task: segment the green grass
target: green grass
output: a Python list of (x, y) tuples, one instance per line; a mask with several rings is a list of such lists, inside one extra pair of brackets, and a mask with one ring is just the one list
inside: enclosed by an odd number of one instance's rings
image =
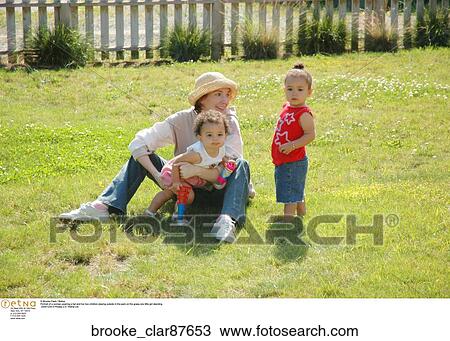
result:
[[(50, 218), (96, 197), (109, 182), (129, 156), (127, 145), (137, 131), (188, 105), (186, 98), (196, 76), (211, 70), (222, 72), (239, 83), (242, 89), (236, 102), (246, 149), (258, 195), (248, 208), (248, 216), (255, 230), (264, 236), (269, 215), (282, 213), (282, 207), (275, 204), (273, 173), (269, 152), (272, 132), (283, 98), (281, 83), (286, 70), (298, 59), (223, 63), (190, 63), (148, 68), (88, 68), (77, 70), (22, 72), (0, 71), (0, 214), (3, 219), (0, 229), (0, 297), (449, 297), (449, 174), (450, 158), (448, 102), (450, 72), (446, 62), (450, 56), (448, 48), (404, 51), (394, 54), (349, 54), (332, 57), (319, 56), (301, 58), (315, 78), (314, 98), (309, 102), (316, 114), (317, 138), (309, 148), (310, 164), (307, 187), (308, 213), (305, 222), (320, 214), (355, 214), (360, 225), (369, 225), (373, 214), (396, 214), (401, 218), (398, 227), (384, 227), (384, 245), (375, 247), (370, 236), (359, 236), (356, 245), (321, 246), (304, 237), (307, 246), (271, 245), (168, 246), (162, 237), (152, 244), (134, 244), (118, 228), (116, 242), (111, 242), (109, 227), (105, 227), (101, 240), (90, 244), (80, 244), (71, 239), (68, 231), (57, 234), (56, 243), (49, 243)], [(141, 213), (157, 189), (147, 180), (129, 205), (130, 213)], [(344, 218), (339, 224), (322, 224), (319, 231), (323, 236), (345, 236)], [(165, 148), (162, 155), (169, 157), (172, 150)], [(86, 225), (81, 232), (90, 233)], [(244, 228), (241, 237), (248, 235)]]

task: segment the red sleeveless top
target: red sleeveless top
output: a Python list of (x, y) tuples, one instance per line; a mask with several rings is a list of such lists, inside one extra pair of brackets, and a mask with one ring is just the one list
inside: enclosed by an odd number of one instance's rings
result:
[(304, 113), (308, 113), (312, 114), (310, 108), (305, 105), (301, 107), (291, 107), (287, 102), (283, 107), (275, 129), (272, 145), (272, 160), (275, 165), (278, 166), (285, 163), (297, 161), (303, 159), (306, 154), (306, 150), (305, 146), (298, 148), (287, 154), (282, 153), (279, 151), (279, 147), (284, 144), (298, 139), (304, 135), (304, 132), (300, 123), (300, 118)]

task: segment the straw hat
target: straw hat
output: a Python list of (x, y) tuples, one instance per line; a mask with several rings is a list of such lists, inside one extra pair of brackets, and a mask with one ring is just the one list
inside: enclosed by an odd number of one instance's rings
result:
[(218, 72), (207, 72), (198, 77), (195, 82), (194, 90), (189, 94), (188, 99), (191, 105), (195, 105), (196, 102), (203, 96), (207, 94), (222, 88), (229, 88), (231, 92), (230, 97), (230, 101), (234, 99), (237, 93), (237, 84), (233, 81), (227, 78), (222, 74)]

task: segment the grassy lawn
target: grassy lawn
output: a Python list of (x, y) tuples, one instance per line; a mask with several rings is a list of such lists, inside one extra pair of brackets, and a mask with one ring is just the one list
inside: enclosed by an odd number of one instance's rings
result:
[[(384, 224), (383, 246), (374, 245), (371, 235), (359, 235), (355, 244), (321, 245), (304, 235), (305, 246), (246, 244), (198, 246), (167, 246), (163, 236), (151, 244), (132, 243), (119, 228), (115, 241), (110, 239), (109, 224), (98, 241), (84, 245), (73, 240), (68, 231), (57, 234), (55, 243), (50, 243), (50, 218), (95, 198), (109, 182), (129, 156), (127, 145), (137, 131), (188, 105), (186, 99), (195, 77), (206, 71), (220, 71), (240, 84), (241, 91), (236, 103), (248, 159), (258, 194), (246, 210), (252, 226), (263, 238), (268, 227), (268, 216), (282, 213), (282, 207), (275, 204), (273, 169), (270, 159), (270, 144), (277, 113), (283, 101), (281, 85), (285, 72), (297, 59), (256, 62), (192, 63), (158, 67), (124, 68), (88, 68), (70, 71), (0, 72), (0, 217), (0, 297), (450, 297), (449, 215), (450, 145), (449, 141), (450, 49), (403, 51), (396, 54), (351, 54), (335, 57), (302, 57), (315, 79), (315, 96), (309, 103), (316, 112), (317, 138), (309, 148), (310, 166), (307, 187), (308, 215), (304, 218), (305, 225), (318, 215), (331, 214), (356, 215), (358, 225), (371, 225), (373, 214), (396, 214), (401, 222), (392, 228)], [(139, 214), (147, 206), (157, 188), (147, 180), (130, 203), (129, 214)], [(318, 232), (323, 236), (346, 236), (345, 216), (339, 223), (320, 225)], [(164, 149), (161, 153), (168, 158), (172, 150)], [(239, 236), (248, 237), (245, 227)], [(92, 230), (85, 225), (83, 232), (88, 233)]]

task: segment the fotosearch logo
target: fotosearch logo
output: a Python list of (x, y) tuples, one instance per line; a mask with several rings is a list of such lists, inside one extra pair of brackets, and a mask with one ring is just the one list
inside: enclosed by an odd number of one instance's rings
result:
[[(250, 219), (246, 220), (244, 231), (238, 231), (235, 244), (242, 245), (272, 245), (282, 243), (293, 245), (303, 246), (308, 243), (319, 245), (356, 245), (358, 236), (371, 236), (374, 247), (383, 245), (385, 228), (393, 228), (399, 226), (400, 220), (396, 214), (374, 214), (368, 219), (363, 220), (354, 214), (324, 214), (312, 217), (309, 221), (305, 221), (299, 217), (269, 216), (266, 221), (267, 225), (261, 228), (254, 225)], [(111, 243), (117, 242), (117, 229), (123, 229), (127, 238), (132, 242), (150, 244), (162, 238), (164, 244), (179, 245), (195, 244), (200, 245), (212, 245), (218, 243), (216, 234), (211, 232), (217, 219), (217, 215), (200, 214), (202, 215), (185, 215), (181, 221), (174, 221), (170, 215), (162, 218), (145, 216), (123, 216), (107, 223), (108, 229), (98, 220), (82, 221), (67, 225), (63, 223), (56, 217), (50, 219), (50, 243), (56, 243), (57, 235), (66, 232), (68, 227), (72, 239), (80, 243), (93, 243), (99, 240), (106, 231), (109, 235), (109, 239)], [(336, 226), (343, 227), (341, 235), (331, 236), (326, 231), (330, 229), (336, 230)]]
[(0, 305), (0, 306), (5, 309), (10, 308), (36, 308), (36, 302), (31, 300), (22, 300), (18, 299), (12, 300), (5, 299), (1, 300)]

